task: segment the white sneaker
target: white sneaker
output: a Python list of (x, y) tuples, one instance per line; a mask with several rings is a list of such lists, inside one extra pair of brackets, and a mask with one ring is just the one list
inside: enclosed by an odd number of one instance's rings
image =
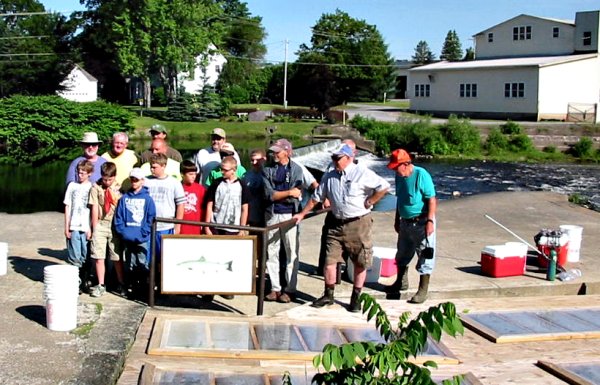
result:
[(106, 290), (105, 286), (99, 284), (91, 288), (91, 297), (101, 297), (106, 291)]

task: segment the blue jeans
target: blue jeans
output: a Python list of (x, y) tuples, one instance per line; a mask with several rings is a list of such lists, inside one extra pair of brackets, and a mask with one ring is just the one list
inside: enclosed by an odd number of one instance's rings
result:
[(148, 248), (148, 242), (140, 243), (133, 242), (127, 241), (123, 241), (122, 245), (124, 249), (124, 258), (128, 274), (135, 271), (140, 269), (147, 270)]
[[(435, 266), (436, 246), (436, 225), (434, 221), (434, 232), (428, 237), (426, 237), (425, 229), (426, 225), (426, 219), (423, 219), (413, 224), (400, 221), (400, 230), (398, 235), (396, 259), (398, 267), (405, 267), (410, 263), (416, 253), (418, 257), (416, 268), (420, 275), (431, 275)], [(426, 259), (421, 256), (422, 252), (426, 247), (430, 247), (434, 250), (432, 259)]]
[(88, 241), (86, 237), (86, 233), (79, 231), (71, 231), (71, 238), (66, 240), (68, 253), (68, 257), (67, 259), (69, 263), (80, 268), (82, 267), (86, 260), (88, 251)]

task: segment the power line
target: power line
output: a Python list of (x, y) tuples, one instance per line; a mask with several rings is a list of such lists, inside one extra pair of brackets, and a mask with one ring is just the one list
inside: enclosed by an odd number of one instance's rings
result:
[(4, 40), (21, 39), (32, 39), (43, 38), (52, 37), (49, 35), (38, 35), (36, 36), (14, 36), (4, 37), (0, 37), (0, 40)]
[(0, 57), (5, 57), (32, 56), (54, 56), (57, 54), (55, 53), (21, 53), (17, 54), (0, 54)]

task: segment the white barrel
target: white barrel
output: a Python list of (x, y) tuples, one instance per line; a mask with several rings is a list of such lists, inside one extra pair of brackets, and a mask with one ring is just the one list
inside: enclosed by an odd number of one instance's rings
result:
[(78, 297), (73, 298), (57, 299), (48, 299), (46, 302), (46, 320), (48, 329), (55, 331), (69, 331), (75, 329), (77, 326), (77, 311)]
[(4, 242), (0, 242), (0, 276), (5, 275), (7, 274), (8, 256), (8, 244)]
[(569, 239), (567, 258), (567, 262), (579, 262), (580, 256), (580, 250), (581, 246), (582, 238), (583, 227), (575, 225), (562, 225), (559, 227), (562, 232), (567, 234)]
[(63, 265), (52, 265), (44, 267), (44, 289), (43, 296), (46, 307), (46, 319), (48, 329), (55, 331), (68, 331), (77, 328), (77, 310), (79, 291), (79, 270), (76, 266), (61, 264)]

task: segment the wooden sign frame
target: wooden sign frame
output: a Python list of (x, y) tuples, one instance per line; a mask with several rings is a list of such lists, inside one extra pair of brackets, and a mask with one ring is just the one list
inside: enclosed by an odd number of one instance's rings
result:
[(597, 373), (600, 373), (600, 362), (588, 362), (568, 363), (564, 363), (558, 364), (547, 361), (540, 360), (537, 363), (538, 366), (551, 374), (568, 383), (572, 385), (593, 385), (598, 383), (589, 381), (581, 376), (575, 371), (568, 368), (571, 366), (582, 366), (582, 365), (599, 367)]
[(165, 294), (243, 294), (252, 295), (256, 293), (256, 272), (257, 250), (256, 236), (163, 235), (161, 247), (161, 292)]

